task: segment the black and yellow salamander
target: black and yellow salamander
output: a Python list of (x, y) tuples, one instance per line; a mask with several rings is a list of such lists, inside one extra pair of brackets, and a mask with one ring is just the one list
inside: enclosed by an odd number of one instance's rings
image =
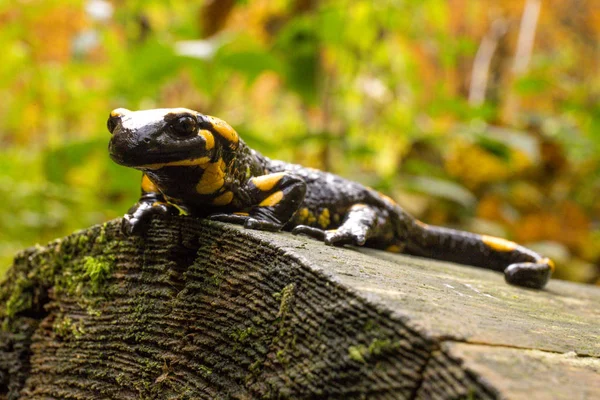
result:
[(214, 220), (242, 224), (247, 228), (275, 231), (284, 230), (307, 235), (331, 245), (353, 244), (481, 267), (504, 272), (507, 283), (532, 288), (543, 288), (553, 271), (553, 262), (529, 249), (507, 240), (428, 225), (414, 218), (388, 197), (362, 185), (322, 171), (270, 159), (249, 148), (232, 127), (222, 120), (183, 108), (131, 111), (121, 108), (111, 111), (107, 124), (112, 135), (109, 145), (110, 156), (116, 163), (142, 171), (141, 197), (123, 218), (123, 232), (129, 235), (142, 235), (152, 214), (178, 214), (182, 211), (189, 214)]

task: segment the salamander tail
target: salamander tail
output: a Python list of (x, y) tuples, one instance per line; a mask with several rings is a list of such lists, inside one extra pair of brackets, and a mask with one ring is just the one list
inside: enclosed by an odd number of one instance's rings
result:
[(511, 241), (495, 237), (477, 234), (424, 224), (417, 221), (418, 230), (422, 233), (411, 238), (405, 249), (405, 253), (419, 256), (471, 265), (503, 272), (507, 283), (528, 288), (541, 289), (546, 285), (554, 269), (553, 261), (525, 247)]

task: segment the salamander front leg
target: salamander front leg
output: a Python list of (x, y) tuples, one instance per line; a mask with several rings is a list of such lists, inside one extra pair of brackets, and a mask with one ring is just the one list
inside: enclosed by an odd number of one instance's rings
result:
[(124, 216), (121, 225), (121, 230), (126, 236), (139, 235), (146, 231), (149, 221), (153, 215), (178, 215), (180, 210), (168, 203), (162, 194), (158, 190), (152, 181), (144, 174), (142, 178), (141, 190), (142, 194), (138, 202), (132, 206)]
[(225, 213), (209, 215), (208, 219), (242, 224), (247, 228), (261, 230), (278, 231), (288, 222), (303, 202), (306, 191), (306, 184), (299, 176), (284, 172), (251, 178), (244, 190), (253, 203), (248, 208), (248, 212)]

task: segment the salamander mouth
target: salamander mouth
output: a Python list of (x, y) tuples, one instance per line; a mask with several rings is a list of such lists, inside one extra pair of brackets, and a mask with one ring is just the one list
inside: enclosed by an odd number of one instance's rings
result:
[(188, 148), (183, 151), (168, 151), (163, 148), (149, 148), (144, 146), (140, 146), (128, 148), (120, 145), (112, 140), (109, 143), (109, 154), (112, 160), (118, 164), (128, 167), (139, 169), (156, 169), (168, 166), (189, 166), (205, 164), (210, 161), (209, 157), (202, 151), (192, 152)]

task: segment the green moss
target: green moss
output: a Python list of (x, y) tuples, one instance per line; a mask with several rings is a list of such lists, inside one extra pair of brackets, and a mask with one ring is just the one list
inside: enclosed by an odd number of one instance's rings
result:
[(116, 383), (122, 386), (128, 382), (128, 380), (125, 374), (121, 372), (115, 378)]
[(85, 248), (88, 244), (89, 242), (89, 238), (86, 234), (82, 234), (78, 236), (77, 235), (76, 243), (76, 247), (79, 249)]
[(200, 364), (198, 366), (200, 370), (201, 370), (204, 375), (211, 375), (212, 373), (212, 369), (204, 365)]
[(288, 365), (290, 362), (290, 356), (286, 350), (287, 349), (281, 349), (276, 352), (276, 358), (279, 363), (283, 365)]
[(395, 343), (388, 339), (380, 339), (374, 338), (368, 346), (361, 344), (348, 347), (348, 354), (351, 359), (355, 361), (365, 363), (373, 359), (373, 358), (395, 349), (399, 346), (399, 343)]
[(103, 285), (110, 276), (114, 268), (114, 257), (110, 255), (100, 255), (96, 256), (86, 256), (81, 259), (76, 260), (72, 260), (66, 268), (61, 268), (62, 273), (54, 275), (54, 288), (57, 293), (63, 293), (77, 297), (80, 304), (87, 308), (88, 313), (94, 314), (95, 310), (91, 306), (98, 300), (93, 298), (102, 292)]
[(53, 327), (53, 331), (59, 336), (66, 338), (72, 335), (76, 340), (83, 336), (85, 332), (82, 324), (74, 322), (70, 317), (66, 316), (58, 316), (54, 322)]
[(241, 329), (236, 329), (232, 332), (228, 336), (237, 342), (243, 342), (249, 337), (255, 334), (256, 332), (254, 328), (255, 327), (247, 327), (249, 328)]
[(108, 225), (109, 224), (105, 223), (100, 227), (99, 232), (99, 233), (94, 241), (98, 244), (104, 244), (106, 241), (106, 229)]
[(216, 268), (208, 271), (207, 272), (205, 280), (205, 290), (209, 293), (214, 294), (218, 293), (227, 273), (224, 268)]
[(252, 373), (256, 373), (260, 371), (263, 364), (263, 361), (261, 360), (257, 360), (249, 366), (248, 370)]
[(86, 256), (84, 259), (84, 276), (88, 278), (93, 291), (97, 292), (101, 284), (103, 284), (112, 272), (114, 264), (114, 258), (109, 256), (100, 256), (96, 257)]
[(50, 243), (45, 247), (38, 246), (25, 250), (16, 256), (12, 267), (7, 274), (6, 279), (0, 286), (0, 318), (3, 329), (10, 329), (11, 322), (21, 311), (42, 306), (34, 303), (40, 297), (38, 292), (43, 292), (52, 287), (56, 295), (65, 294), (75, 297), (79, 304), (86, 308), (90, 315), (99, 315), (94, 305), (97, 301), (107, 279), (112, 273), (115, 263), (112, 255), (121, 242), (113, 240), (106, 244), (106, 233), (108, 225), (77, 233), (65, 238)]
[(283, 320), (288, 313), (293, 303), (294, 298), (295, 284), (291, 283), (284, 287), (281, 292), (279, 297), (280, 299), (280, 307), (277, 316)]
[(393, 349), (397, 347), (393, 345), (392, 341), (389, 339), (374, 339), (368, 347), (368, 351), (370, 355), (374, 355), (376, 356), (386, 352)]
[(368, 319), (365, 324), (364, 327), (365, 332), (369, 332), (374, 330), (378, 328), (376, 324), (372, 319)]
[(368, 348), (364, 345), (358, 345), (356, 346), (349, 346), (348, 351), (348, 355), (352, 360), (363, 363), (367, 363), (364, 357), (368, 352)]
[(10, 294), (4, 306), (0, 311), (0, 317), (4, 317), (3, 320), (2, 326), (4, 330), (8, 329), (8, 325), (11, 319), (20, 312), (31, 308), (33, 303), (33, 296), (30, 290), (32, 284), (31, 280), (21, 274), (19, 274), (14, 283), (14, 286), (10, 292)]

